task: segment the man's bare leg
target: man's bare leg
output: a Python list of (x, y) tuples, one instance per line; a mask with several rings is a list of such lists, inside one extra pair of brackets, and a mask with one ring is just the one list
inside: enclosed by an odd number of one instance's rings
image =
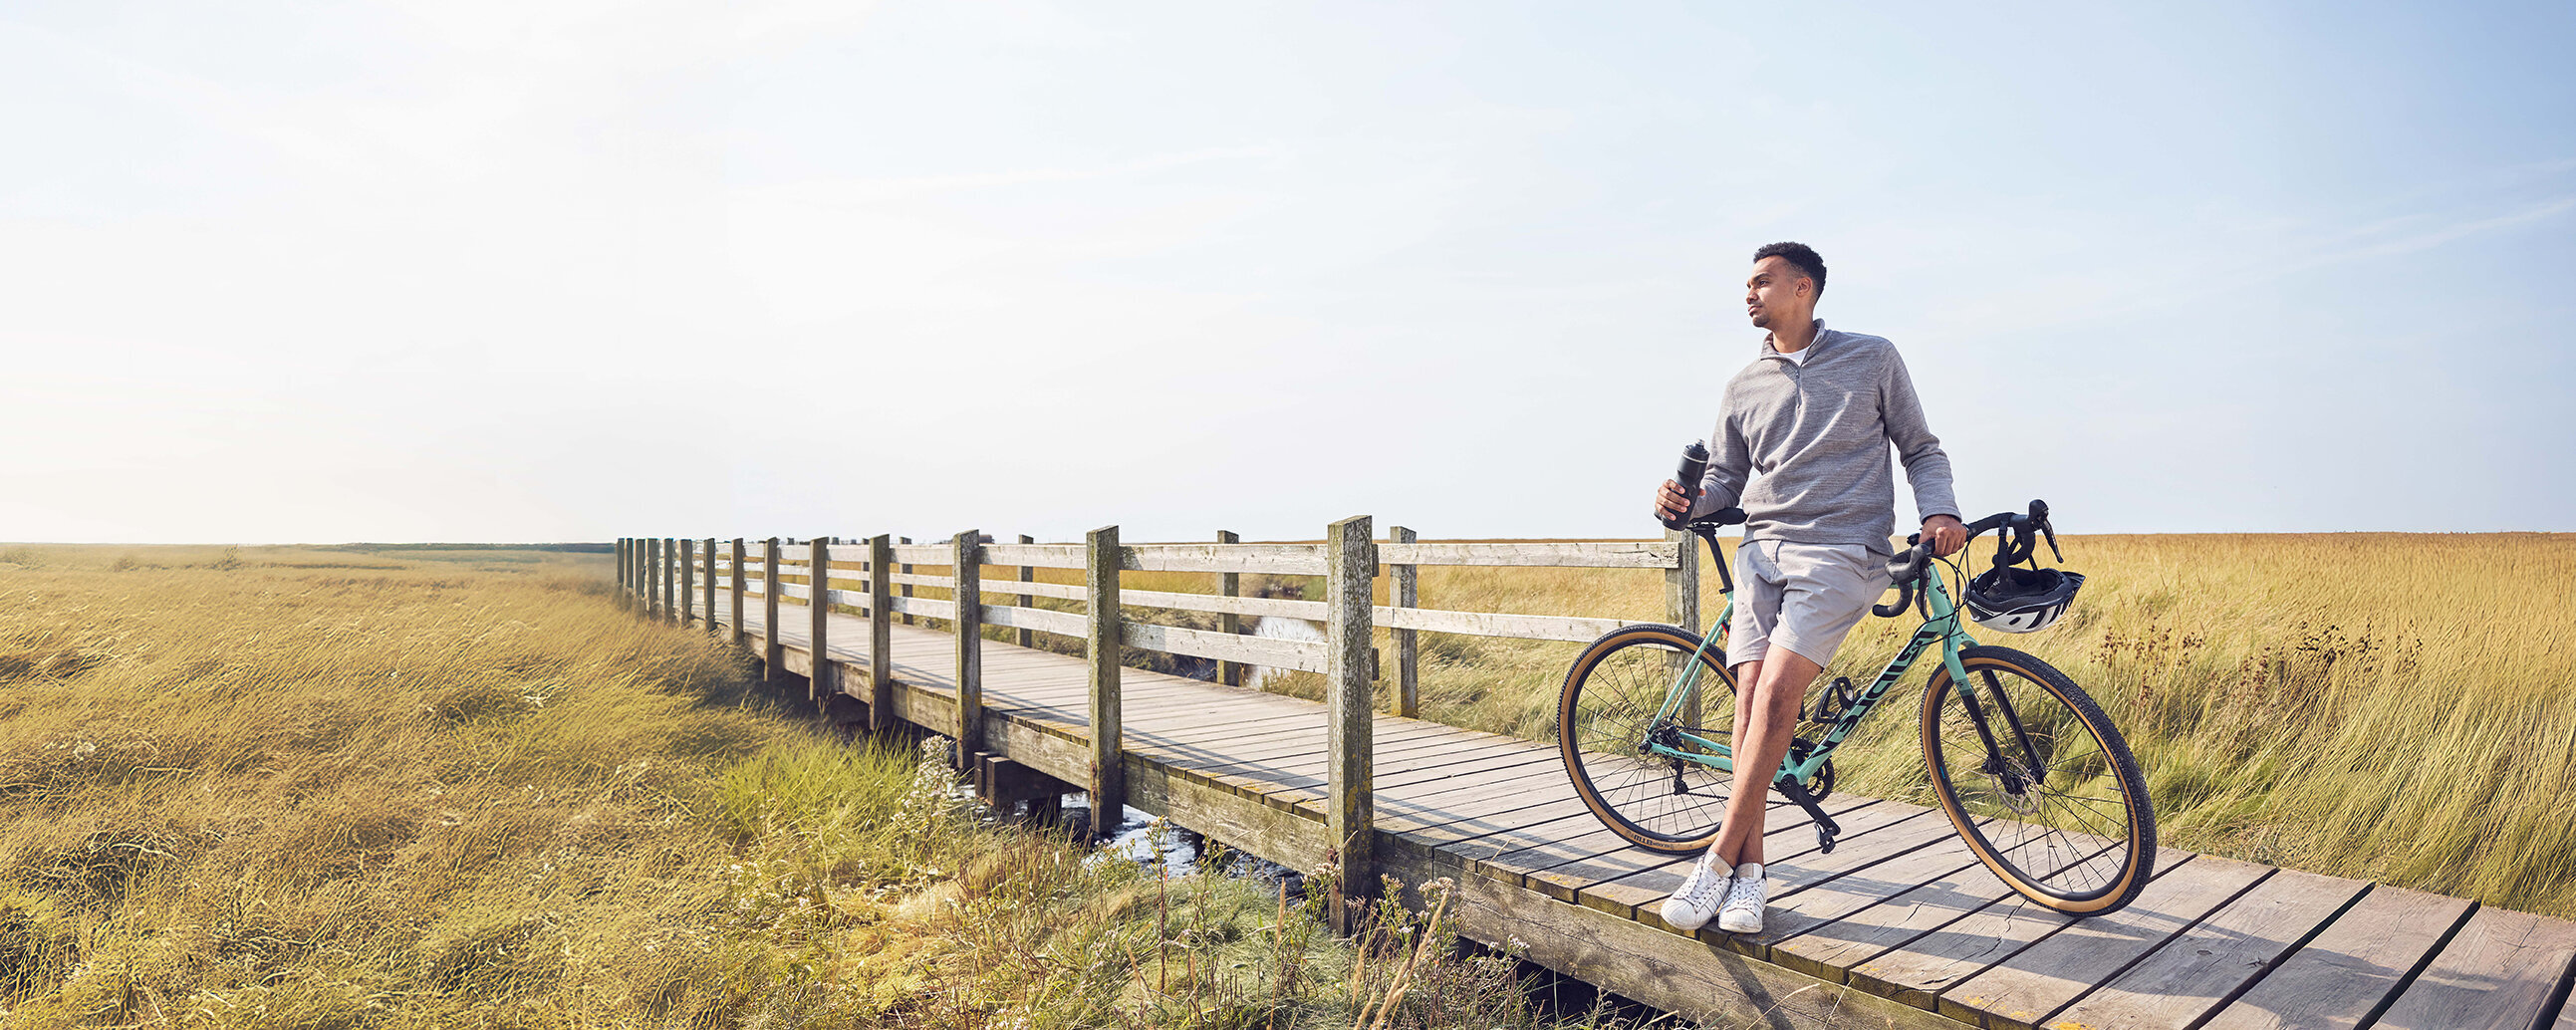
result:
[(1728, 865), (1764, 861), (1762, 842), (1769, 790), (1795, 734), (1796, 722), (1806, 688), (1821, 671), (1821, 666), (1785, 648), (1774, 646), (1763, 659), (1739, 663), (1737, 719), (1733, 736), (1734, 774), (1733, 786), (1712, 851)]

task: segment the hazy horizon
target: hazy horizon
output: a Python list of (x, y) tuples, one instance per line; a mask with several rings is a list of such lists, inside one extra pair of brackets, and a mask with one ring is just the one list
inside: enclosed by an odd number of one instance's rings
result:
[(203, 8), (33, 1), (0, 15), (0, 126), (19, 158), (0, 167), (0, 432), (0, 537), (100, 541), (606, 540), (629, 534), (1025, 532), (1056, 541), (1113, 523), (1130, 539), (1305, 538), (1355, 512), (1434, 537), (1649, 537), (1648, 494), (1717, 416), (1715, 390), (1758, 346), (1739, 303), (1750, 251), (1779, 238), (1812, 243), (1832, 270), (1819, 314), (1835, 327), (1889, 337), (1905, 357), (1971, 517), (2047, 498), (2068, 532), (2576, 531), (2576, 330), (2576, 79), (2562, 58), (2576, 20), (2567, 5), (1993, 7), (1975, 15), (1833, 3), (1725, 11), (1668, 2), (1604, 6), (787, 3), (729, 5), (418, 3)]

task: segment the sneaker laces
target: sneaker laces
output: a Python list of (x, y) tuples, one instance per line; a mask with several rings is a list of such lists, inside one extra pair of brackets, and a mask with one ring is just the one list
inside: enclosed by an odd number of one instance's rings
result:
[[(1732, 881), (1731, 870), (1724, 874), (1716, 873), (1708, 853), (1704, 853), (1694, 866), (1679, 889), (1675, 892), (1678, 897), (1695, 906), (1702, 906), (1709, 900), (1708, 896), (1713, 890), (1727, 892)], [(1722, 892), (1717, 899), (1721, 904), (1725, 897)]]

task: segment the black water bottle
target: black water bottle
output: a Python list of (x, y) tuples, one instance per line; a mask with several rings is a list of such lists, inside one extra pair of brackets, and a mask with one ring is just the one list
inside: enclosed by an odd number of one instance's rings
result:
[[(1685, 495), (1695, 504), (1710, 455), (1703, 442), (1695, 440), (1684, 448), (1675, 479), (1681, 485)], [(1689, 512), (1686, 506), (1683, 519), (1665, 519), (1661, 521), (1667, 529), (1681, 530)]]

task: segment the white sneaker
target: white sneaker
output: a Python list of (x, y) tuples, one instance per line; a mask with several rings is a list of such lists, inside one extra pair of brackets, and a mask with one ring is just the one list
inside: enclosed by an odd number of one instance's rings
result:
[(1767, 901), (1767, 887), (1761, 863), (1743, 863), (1737, 867), (1736, 874), (1729, 879), (1729, 888), (1718, 920), (1721, 931), (1740, 934), (1758, 934), (1762, 932)]
[(1728, 896), (1733, 868), (1715, 859), (1713, 847), (1701, 855), (1679, 889), (1662, 904), (1661, 913), (1663, 920), (1674, 929), (1686, 933), (1696, 931), (1711, 919)]

